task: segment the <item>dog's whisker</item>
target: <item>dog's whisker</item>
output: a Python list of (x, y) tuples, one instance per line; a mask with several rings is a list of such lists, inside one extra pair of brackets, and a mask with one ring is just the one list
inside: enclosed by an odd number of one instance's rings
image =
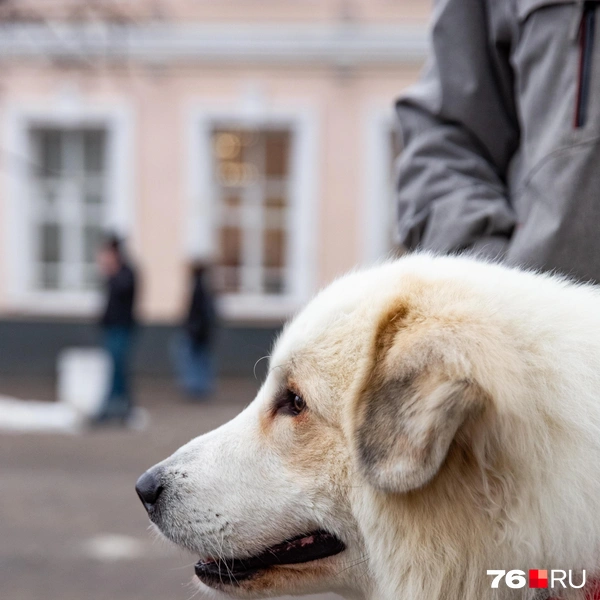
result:
[(197, 561), (195, 561), (190, 564), (187, 564), (183, 566), (173, 567), (168, 570), (173, 571), (177, 571), (181, 570), (188, 569), (191, 567), (195, 566), (196, 562)]
[(360, 558), (353, 562), (336, 572), (336, 576), (337, 576), (346, 571), (352, 568), (354, 568), (361, 565), (361, 564), (365, 564), (369, 560), (368, 556), (364, 555)]
[(202, 591), (203, 590), (192, 581), (187, 585), (192, 585), (196, 588), (192, 594), (187, 600), (192, 600), (198, 596)]

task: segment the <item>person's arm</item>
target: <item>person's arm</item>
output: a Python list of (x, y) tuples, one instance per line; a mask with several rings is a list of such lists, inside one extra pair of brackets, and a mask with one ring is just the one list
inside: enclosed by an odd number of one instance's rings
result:
[(442, 252), (473, 248), (489, 255), (502, 254), (515, 225), (505, 183), (508, 164), (518, 144), (518, 124), (515, 112), (507, 43), (504, 49), (501, 40), (489, 38), (501, 36), (494, 30), (493, 18), (485, 12), (494, 4), (478, 0), (436, 0), (434, 9), (431, 56), (423, 78), (399, 100), (396, 106), (404, 147), (397, 164), (399, 241), (408, 248), (422, 248)]

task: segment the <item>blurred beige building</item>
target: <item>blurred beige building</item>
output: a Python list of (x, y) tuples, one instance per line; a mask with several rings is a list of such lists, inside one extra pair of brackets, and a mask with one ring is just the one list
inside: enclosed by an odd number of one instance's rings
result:
[(426, 0), (36, 0), (2, 0), (0, 6), (0, 325), (8, 324), (14, 338), (18, 323), (74, 322), (94, 315), (99, 300), (94, 262), (95, 247), (103, 230), (117, 230), (128, 237), (132, 253), (143, 274), (142, 315), (150, 326), (172, 326), (181, 316), (187, 293), (187, 263), (197, 257), (216, 261), (215, 281), (222, 294), (222, 314), (231, 327), (256, 328), (275, 325), (303, 304), (317, 289), (342, 272), (385, 256), (391, 247), (393, 221), (391, 167), (395, 150), (392, 100), (416, 78), (426, 54), (429, 4)]

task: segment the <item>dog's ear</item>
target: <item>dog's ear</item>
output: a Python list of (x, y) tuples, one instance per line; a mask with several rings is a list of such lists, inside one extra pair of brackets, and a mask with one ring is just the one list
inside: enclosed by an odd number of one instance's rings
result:
[(453, 344), (443, 331), (443, 323), (428, 323), (426, 319), (411, 319), (404, 308), (385, 316), (378, 327), (371, 355), (371, 365), (363, 376), (363, 381), (355, 397), (351, 417), (351, 433), (360, 468), (372, 486), (386, 491), (401, 493), (421, 487), (432, 480), (443, 464), (457, 432), (469, 417), (478, 413), (482, 406), (482, 392), (476, 384), (460, 374), (453, 356), (446, 360), (445, 354), (454, 354)]

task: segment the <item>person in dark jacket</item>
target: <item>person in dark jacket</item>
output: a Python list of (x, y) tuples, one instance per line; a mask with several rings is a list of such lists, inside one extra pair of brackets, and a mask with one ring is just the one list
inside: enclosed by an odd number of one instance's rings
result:
[(431, 55), (422, 79), (396, 103), (404, 148), (398, 162), (398, 202), (399, 242), (409, 249), (418, 248), (444, 253), (468, 250), (492, 257), (503, 257), (509, 264), (556, 270), (582, 279), (600, 282), (600, 143), (600, 0), (434, 0)]
[(98, 264), (100, 272), (105, 279), (106, 303), (100, 319), (104, 347), (111, 360), (112, 374), (104, 401), (94, 421), (100, 423), (115, 421), (125, 424), (131, 415), (133, 407), (129, 375), (131, 353), (136, 321), (135, 317), (136, 275), (134, 270), (127, 260), (120, 239), (112, 235), (104, 243), (98, 253)]
[(205, 263), (194, 263), (192, 267), (191, 294), (187, 315), (183, 324), (182, 331), (175, 341), (175, 364), (179, 383), (183, 390), (192, 397), (201, 398), (210, 394), (214, 389), (214, 375), (212, 349), (217, 319), (214, 299), (209, 282), (209, 269)]

